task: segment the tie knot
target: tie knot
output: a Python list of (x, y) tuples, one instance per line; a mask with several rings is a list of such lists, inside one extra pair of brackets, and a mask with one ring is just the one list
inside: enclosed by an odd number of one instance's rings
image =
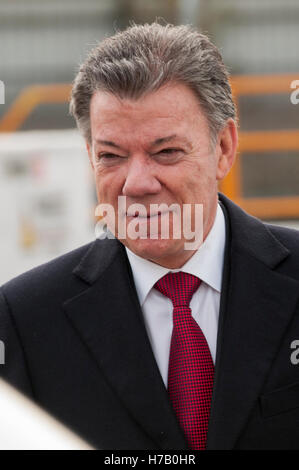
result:
[(169, 273), (164, 276), (158, 281), (156, 283), (154, 287), (164, 295), (171, 299), (174, 307), (179, 306), (188, 306), (194, 293), (198, 288), (200, 284), (201, 280), (197, 277), (191, 274), (180, 271), (181, 272)]

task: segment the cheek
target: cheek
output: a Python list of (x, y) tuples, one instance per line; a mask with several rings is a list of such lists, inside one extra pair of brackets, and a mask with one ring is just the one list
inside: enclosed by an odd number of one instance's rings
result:
[(117, 199), (117, 197), (121, 194), (123, 183), (121, 175), (116, 172), (108, 172), (98, 169), (95, 173), (96, 187), (98, 198), (101, 202), (114, 204)]
[(181, 187), (181, 192), (182, 191), (185, 197), (190, 202), (196, 202), (198, 203), (203, 202), (210, 198), (215, 193), (217, 186), (216, 174), (215, 169), (212, 165), (203, 166), (197, 165), (192, 171), (188, 172), (182, 180), (183, 184)]
[(193, 195), (201, 191), (202, 186), (204, 181), (203, 180), (203, 173), (201, 169), (199, 164), (194, 165), (196, 164), (186, 164), (183, 168), (179, 168), (176, 177), (171, 179), (173, 188), (175, 188), (176, 192), (181, 194), (185, 198), (192, 199)]

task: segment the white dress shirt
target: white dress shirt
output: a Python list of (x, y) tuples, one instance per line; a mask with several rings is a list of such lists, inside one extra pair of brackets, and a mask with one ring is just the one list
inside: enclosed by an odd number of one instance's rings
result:
[(225, 244), (225, 221), (223, 211), (218, 203), (214, 224), (204, 242), (189, 260), (179, 269), (170, 269), (159, 265), (138, 256), (126, 248), (134, 279), (139, 300), (143, 314), (146, 328), (156, 361), (166, 388), (167, 387), (169, 355), (172, 331), (172, 318), (173, 306), (171, 300), (165, 296), (153, 287), (158, 280), (169, 272), (183, 271), (196, 276), (202, 280), (201, 284), (191, 299), (190, 306), (193, 317), (203, 331), (210, 349), (213, 361), (215, 362), (221, 287)]

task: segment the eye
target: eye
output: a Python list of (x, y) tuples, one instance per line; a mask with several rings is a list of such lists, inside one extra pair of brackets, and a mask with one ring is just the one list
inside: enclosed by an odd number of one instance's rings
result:
[(100, 152), (97, 157), (98, 163), (107, 166), (116, 165), (125, 159), (125, 157), (118, 155), (114, 153), (106, 152)]
[(121, 158), (118, 155), (111, 153), (101, 153), (98, 155), (98, 159), (106, 159)]
[(178, 150), (180, 149), (172, 148), (166, 148), (161, 150), (160, 149), (159, 154), (164, 154), (169, 155), (173, 154), (180, 151)]
[(172, 164), (177, 162), (181, 158), (183, 153), (182, 149), (176, 148), (164, 148), (155, 154), (155, 157), (158, 162), (159, 160), (161, 164)]
[(113, 166), (119, 164), (124, 157), (121, 156), (113, 153), (106, 152), (102, 152), (98, 154), (97, 159), (98, 163), (103, 166)]

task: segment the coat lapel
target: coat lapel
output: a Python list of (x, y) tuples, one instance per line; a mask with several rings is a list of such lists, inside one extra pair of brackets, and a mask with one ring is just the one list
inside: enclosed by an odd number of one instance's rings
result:
[(208, 449), (229, 449), (233, 448), (257, 400), (279, 347), (281, 339), (293, 313), (299, 296), (299, 285), (298, 281), (281, 274), (274, 268), (289, 255), (288, 251), (259, 220), (249, 216), (221, 194), (220, 198), (228, 214), (229, 234), (230, 242), (226, 252), (226, 274), (223, 279), (223, 286), (217, 349), (214, 388), (207, 446)]
[(96, 361), (101, 373), (134, 419), (159, 448), (184, 448), (186, 444), (171, 407), (166, 390), (153, 355), (143, 321), (142, 315), (128, 261), (123, 245), (116, 240), (96, 240), (85, 257), (75, 269), (74, 273), (90, 285), (85, 291), (64, 303), (64, 308), (67, 316)]

